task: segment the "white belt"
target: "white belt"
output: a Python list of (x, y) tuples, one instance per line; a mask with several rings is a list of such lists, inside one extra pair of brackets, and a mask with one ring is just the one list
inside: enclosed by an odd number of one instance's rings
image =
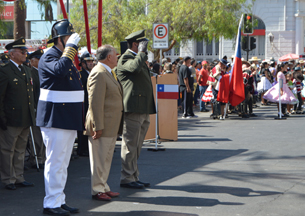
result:
[(40, 88), (40, 94), (39, 99), (40, 101), (44, 101), (56, 103), (74, 103), (83, 102), (84, 100), (84, 92), (83, 90), (71, 91), (60, 91), (44, 89)]

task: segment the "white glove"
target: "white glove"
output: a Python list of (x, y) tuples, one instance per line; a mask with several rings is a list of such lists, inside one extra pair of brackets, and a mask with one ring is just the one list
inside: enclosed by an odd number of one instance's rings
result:
[(73, 33), (69, 38), (67, 41), (67, 44), (73, 44), (77, 46), (77, 45), (81, 38), (80, 37), (78, 33)]

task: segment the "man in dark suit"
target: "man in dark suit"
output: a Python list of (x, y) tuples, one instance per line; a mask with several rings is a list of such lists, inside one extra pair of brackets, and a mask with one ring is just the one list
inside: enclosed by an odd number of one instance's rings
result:
[(139, 157), (145, 136), (147, 132), (150, 122), (149, 114), (153, 114), (156, 113), (152, 86), (150, 72), (146, 62), (148, 58), (147, 55), (147, 47), (148, 41), (145, 37), (145, 30), (141, 30), (133, 33), (126, 37), (128, 45), (128, 50), (120, 57), (117, 67), (117, 76), (123, 87), (124, 117), (124, 123), (122, 140), (121, 155), (122, 164), (121, 177), (121, 187), (134, 188), (140, 188), (147, 187), (151, 184), (139, 181), (139, 172), (137, 164), (137, 161)]
[(27, 49), (25, 45), (25, 39), (21, 38), (6, 45), (5, 48), (9, 50), (10, 60), (8, 63), (0, 68), (0, 128), (0, 169), (1, 179), (4, 184), (6, 189), (11, 190), (15, 190), (16, 186), (29, 187), (35, 184), (25, 181), (23, 174), (24, 172), (24, 159), (30, 126), (33, 126), (35, 121), (33, 90), (33, 82), (29, 68), (22, 65), (26, 59)]
[[(87, 81), (89, 74), (94, 66), (94, 62), (93, 64), (94, 59), (91, 54), (87, 51), (88, 52), (83, 53), (80, 59), (80, 65), (82, 68), (81, 72), (80, 70), (82, 85), (83, 83), (84, 95), (84, 115), (85, 117), (88, 110), (88, 96), (87, 85)], [(79, 131), (77, 132), (78, 136), (78, 143), (77, 154), (80, 156), (89, 156), (88, 143), (88, 137), (87, 135), (83, 135), (83, 131)]]
[[(38, 49), (30, 54), (29, 57), (30, 62), (32, 67), (31, 69), (31, 73), (33, 80), (33, 86), (34, 92), (33, 90), (34, 99), (34, 103), (35, 113), (36, 115), (37, 106), (39, 98), (40, 90), (40, 85), (38, 71), (38, 64), (40, 59), (44, 52), (42, 49)], [(33, 126), (32, 129), (35, 145), (39, 167), (41, 170), (44, 166), (45, 158), (45, 148), (42, 137), (40, 127), (37, 126)], [(36, 163), (35, 159), (32, 155), (30, 158), (30, 164), (31, 162), (33, 168), (36, 168)], [(33, 150), (33, 145), (30, 145), (31, 151), (31, 152), (35, 152)]]

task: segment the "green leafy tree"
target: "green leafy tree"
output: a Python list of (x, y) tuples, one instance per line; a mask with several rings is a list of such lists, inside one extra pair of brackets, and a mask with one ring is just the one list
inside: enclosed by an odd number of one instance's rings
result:
[[(191, 0), (187, 1), (183, 0), (125, 0), (103, 0), (103, 44), (110, 44), (118, 48), (126, 36), (132, 32), (142, 29), (146, 29), (146, 35), (151, 41), (152, 37), (152, 27), (153, 23), (169, 23), (170, 28), (169, 37), (172, 42), (170, 48), (171, 48), (177, 43), (182, 43), (190, 39), (198, 40), (211, 40), (213, 37), (217, 39), (222, 36), (227, 39), (231, 39), (235, 37), (237, 31), (239, 19), (243, 8), (250, 7), (245, 5), (245, 0)], [(70, 19), (74, 26), (76, 31), (82, 35), (81, 45), (86, 46), (85, 29), (82, 1), (77, 0), (73, 0), (74, 7), (70, 11)], [(90, 30), (91, 43), (93, 48), (97, 48), (98, 0), (88, 0), (88, 11)], [(160, 50), (154, 50), (156, 58), (159, 51)], [(166, 48), (163, 52), (170, 50)], [(145, 12), (147, 8), (148, 13)]]
[[(25, 37), (25, 27), (26, 11), (26, 7), (25, 0), (18, 0), (14, 1), (14, 27), (13, 31), (14, 39), (17, 39), (21, 37)], [(50, 21), (54, 20), (53, 17), (53, 13), (51, 5), (51, 2), (56, 2), (56, 0), (35, 0), (37, 1), (39, 6), (38, 8), (41, 12), (41, 16), (44, 17), (45, 20)], [(5, 36), (5, 32), (9, 26), (8, 27), (7, 23), (2, 21), (0, 16), (0, 34)], [(0, 0), (0, 10), (3, 10), (4, 2)]]

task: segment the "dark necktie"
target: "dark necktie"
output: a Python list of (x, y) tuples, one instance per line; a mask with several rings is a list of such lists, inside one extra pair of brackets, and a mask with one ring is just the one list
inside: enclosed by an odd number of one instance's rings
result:
[(25, 77), (26, 73), (25, 75), (25, 70), (23, 66), (21, 65), (17, 66), (21, 69), (20, 71), (24, 79), (25, 81), (26, 79), (26, 75)]

